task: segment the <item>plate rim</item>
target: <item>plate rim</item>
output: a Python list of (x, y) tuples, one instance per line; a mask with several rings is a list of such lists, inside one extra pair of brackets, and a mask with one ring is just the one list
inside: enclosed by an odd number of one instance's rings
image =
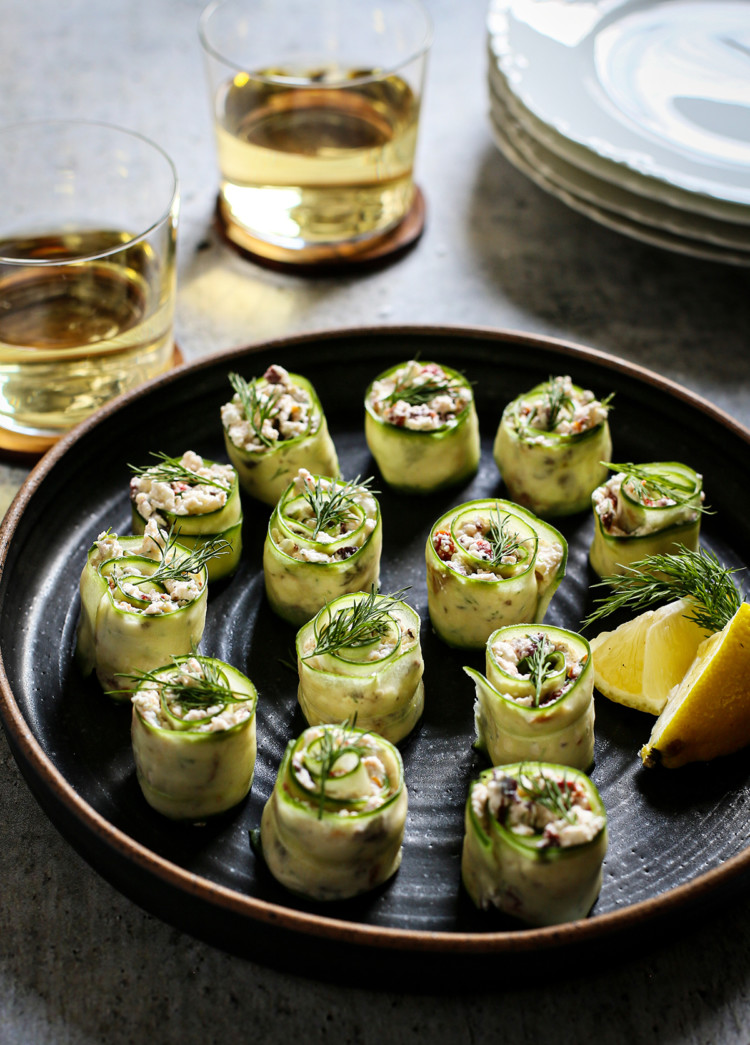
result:
[[(14, 758), (26, 782), (51, 823), (71, 845), (68, 833), (52, 818), (27, 774), (51, 787), (50, 794), (64, 805), (66, 811), (94, 839), (122, 852), (162, 886), (189, 893), (212, 906), (268, 926), (334, 942), (402, 952), (473, 955), (502, 955), (595, 942), (669, 915), (686, 904), (701, 902), (750, 868), (750, 845), (717, 867), (663, 893), (610, 912), (556, 926), (481, 932), (411, 929), (366, 924), (324, 914), (298, 910), (247, 895), (193, 873), (154, 852), (108, 821), (79, 796), (37, 742), (18, 705), (6, 674), (3, 654), (0, 648), (0, 714)], [(429, 336), (525, 344), (600, 365), (673, 396), (730, 430), (750, 447), (750, 429), (698, 393), (642, 365), (571, 340), (514, 329), (488, 326), (409, 324), (330, 328), (251, 342), (186, 363), (113, 400), (69, 432), (34, 467), (11, 504), (0, 526), (0, 573), (4, 570), (12, 539), (28, 505), (39, 485), (78, 441), (130, 403), (194, 373), (264, 350), (294, 346), (320, 340), (357, 338), (363, 336)], [(112, 880), (86, 852), (83, 857), (107, 882)], [(133, 899), (127, 889), (118, 884), (112, 887)]]

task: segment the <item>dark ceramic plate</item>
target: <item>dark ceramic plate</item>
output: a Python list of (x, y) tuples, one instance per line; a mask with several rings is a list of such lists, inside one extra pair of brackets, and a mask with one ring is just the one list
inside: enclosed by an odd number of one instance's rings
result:
[[(473, 687), (461, 670), (466, 662), (481, 668), (482, 658), (449, 650), (432, 634), (427, 617), (423, 554), (429, 525), (448, 507), (476, 497), (506, 495), (489, 450), (504, 403), (553, 373), (566, 373), (601, 395), (616, 392), (612, 427), (617, 460), (681, 459), (705, 474), (708, 500), (717, 511), (704, 519), (704, 543), (730, 566), (742, 566), (750, 541), (750, 521), (740, 509), (746, 498), (750, 434), (710, 405), (650, 372), (586, 349), (520, 334), (458, 329), (388, 328), (298, 337), (222, 355), (180, 369), (106, 408), (48, 454), (27, 482), (3, 524), (0, 638), (4, 670), (2, 710), (9, 741), (25, 778), (56, 826), (107, 879), (147, 910), (223, 948), (314, 975), (359, 976), (361, 982), (445, 971), (459, 955), (466, 974), (538, 960), (540, 952), (600, 946), (609, 951), (635, 935), (643, 944), (690, 904), (693, 913), (741, 883), (750, 866), (749, 764), (745, 755), (671, 772), (642, 770), (636, 752), (649, 735), (652, 719), (597, 698), (595, 779), (609, 812), (610, 843), (600, 897), (589, 919), (559, 927), (532, 930), (473, 910), (459, 883), (463, 808), (469, 782), (484, 765), (473, 749)], [(423, 721), (402, 747), (411, 801), (401, 870), (387, 886), (364, 898), (328, 907), (298, 901), (271, 880), (250, 849), (248, 835), (257, 826), (287, 740), (305, 727), (296, 703), (296, 677), (286, 666), (295, 633), (273, 616), (265, 600), (260, 562), (268, 509), (246, 502), (245, 548), (239, 574), (212, 592), (203, 650), (243, 669), (259, 686), (258, 759), (252, 795), (240, 808), (202, 828), (172, 824), (149, 810), (136, 785), (129, 742), (129, 711), (113, 705), (73, 665), (79, 577), (88, 546), (103, 528), (129, 532), (128, 462), (144, 463), (153, 449), (179, 455), (187, 447), (223, 460), (219, 406), (229, 397), (228, 370), (257, 375), (273, 360), (310, 378), (320, 393), (346, 476), (375, 474), (380, 487), (385, 533), (382, 584), (385, 591), (411, 584), (410, 600), (422, 614), (427, 701)], [(363, 439), (362, 397), (368, 382), (383, 368), (414, 355), (455, 365), (474, 382), (484, 440), (482, 465), (474, 481), (451, 493), (416, 500), (384, 489)], [(585, 513), (559, 523), (570, 544), (569, 573), (550, 606), (547, 622), (576, 629), (591, 606), (587, 554), (593, 523)]]

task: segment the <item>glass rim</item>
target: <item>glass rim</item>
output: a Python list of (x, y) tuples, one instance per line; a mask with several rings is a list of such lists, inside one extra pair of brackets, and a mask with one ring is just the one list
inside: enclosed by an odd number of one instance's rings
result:
[[(101, 258), (110, 257), (144, 240), (168, 220), (179, 205), (180, 197), (179, 177), (175, 163), (162, 147), (142, 133), (111, 123), (80, 118), (55, 118), (23, 121), (0, 126), (0, 147), (4, 137), (9, 133), (38, 129), (92, 128), (116, 132), (132, 139), (136, 139), (150, 147), (165, 160), (172, 175), (172, 187), (168, 204), (158, 217), (145, 228), (120, 245), (93, 252), (84, 252), (72, 258), (60, 259), (34, 259), (5, 256), (0, 249), (0, 263), (7, 266), (30, 267), (63, 267)], [(51, 229), (51, 233), (59, 233), (59, 229)], [(77, 229), (70, 232), (83, 231)]]
[[(343, 80), (315, 81), (314, 86), (322, 90), (339, 88), (343, 82), (348, 86), (356, 86), (379, 81), (388, 76), (396, 73), (407, 65), (426, 54), (429, 50), (433, 41), (434, 31), (432, 19), (422, 0), (403, 0), (401, 1), (419, 12), (424, 20), (424, 33), (421, 41), (407, 56), (392, 64), (382, 66), (364, 75)], [(218, 51), (208, 39), (207, 24), (213, 13), (234, 0), (211, 0), (200, 14), (198, 26), (199, 39), (206, 53), (229, 68), (249, 75), (260, 83), (284, 86), (309, 86), (311, 81), (305, 77), (260, 74), (248, 70), (245, 64), (240, 64), (228, 58)]]

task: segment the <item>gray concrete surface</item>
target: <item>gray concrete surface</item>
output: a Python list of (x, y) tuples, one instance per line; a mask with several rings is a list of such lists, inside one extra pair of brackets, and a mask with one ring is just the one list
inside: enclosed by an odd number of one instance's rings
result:
[[(303, 280), (258, 269), (227, 251), (210, 228), (217, 176), (196, 26), (200, 3), (184, 0), (0, 0), (0, 124), (50, 115), (78, 115), (127, 125), (157, 139), (175, 157), (183, 187), (179, 258), (178, 340), (187, 358), (289, 332), (364, 324), (432, 323), (489, 325), (565, 337), (634, 360), (686, 384), (745, 423), (750, 422), (749, 298), (747, 272), (666, 253), (622, 238), (546, 197), (505, 162), (492, 145), (486, 114), (483, 0), (427, 0), (436, 26), (418, 158), (418, 178), (428, 200), (428, 228), (417, 249), (391, 268), (358, 278)], [(542, 965), (535, 985), (431, 997), (340, 988), (279, 973), (216, 951), (146, 915), (99, 878), (66, 844), (36, 805), (0, 736), (0, 1045), (87, 1045), (100, 1042), (298, 1042), (379, 1043), (581, 1042), (748, 1043), (750, 1034), (750, 903), (725, 908), (681, 937), (608, 970), (581, 969), (557, 985), (555, 968)], [(3, 468), (0, 480), (6, 490), (21, 480), (21, 470)]]

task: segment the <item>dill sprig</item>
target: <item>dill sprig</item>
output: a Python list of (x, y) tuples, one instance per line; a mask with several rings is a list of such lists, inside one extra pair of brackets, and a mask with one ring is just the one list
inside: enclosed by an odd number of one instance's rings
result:
[(563, 379), (550, 376), (544, 388), (543, 395), (547, 415), (546, 422), (546, 430), (551, 431), (555, 429), (563, 411), (572, 411), (574, 407), (573, 398), (566, 392)]
[(229, 493), (231, 486), (214, 479), (198, 475), (184, 465), (180, 457), (171, 457), (162, 452), (151, 452), (150, 456), (155, 457), (159, 463), (143, 467), (127, 464), (134, 476), (146, 476), (154, 481), (167, 483), (181, 482), (191, 486), (202, 485), (215, 487)]
[(388, 595), (378, 595), (374, 585), (367, 597), (342, 608), (337, 614), (331, 616), (330, 603), (325, 603), (328, 614), (328, 621), (321, 631), (316, 633), (316, 645), (312, 651), (304, 655), (301, 659), (308, 659), (314, 656), (334, 653), (344, 649), (353, 649), (369, 644), (388, 630), (390, 615), (394, 605), (400, 601), (409, 587), (406, 587)]
[(607, 587), (611, 589), (608, 595), (597, 601), (600, 605), (583, 621), (583, 628), (620, 609), (643, 610), (660, 601), (684, 598), (690, 602), (692, 611), (685, 616), (710, 633), (722, 631), (737, 611), (744, 600), (732, 576), (739, 570), (723, 566), (714, 554), (702, 548), (695, 552), (682, 545), (678, 545), (679, 553), (663, 553), (650, 555), (631, 564), (625, 574), (606, 577), (593, 587)]
[(559, 669), (559, 659), (558, 652), (545, 634), (540, 633), (536, 636), (527, 636), (534, 644), (533, 650), (518, 662), (519, 672), (529, 675), (529, 680), (535, 687), (534, 707), (539, 707), (543, 683), (549, 675), (553, 674)]
[(354, 494), (358, 490), (366, 490), (371, 493), (377, 492), (370, 489), (372, 478), (368, 478), (361, 482), (359, 475), (339, 486), (335, 480), (326, 480), (327, 485), (325, 487), (320, 477), (316, 477), (314, 486), (304, 483), (302, 491), (302, 495), (310, 506), (315, 520), (315, 524), (311, 539), (315, 540), (321, 531), (327, 531), (345, 521), (352, 511)]
[(423, 382), (416, 384), (411, 384), (409, 380), (396, 384), (393, 391), (385, 398), (385, 402), (391, 404), (402, 400), (409, 405), (421, 405), (429, 402), (438, 395), (454, 395), (459, 386), (449, 381), (443, 381), (433, 378), (428, 378)]
[[(206, 709), (218, 703), (224, 706), (233, 703), (246, 703), (250, 698), (247, 693), (232, 690), (224, 672), (209, 658), (205, 658), (192, 654), (200, 665), (201, 673), (189, 671), (185, 660), (181, 664), (176, 656), (172, 656), (173, 670), (179, 673), (179, 678), (163, 677), (164, 668), (126, 673), (117, 673), (117, 677), (135, 681), (138, 685), (147, 682), (158, 691), (163, 706), (166, 701), (166, 695), (169, 691), (173, 703), (179, 703), (183, 709)], [(131, 690), (109, 690), (109, 695), (122, 694)]]
[(278, 403), (282, 391), (278, 388), (271, 388), (266, 395), (259, 392), (256, 381), (248, 382), (235, 372), (227, 374), (233, 389), (239, 398), (245, 416), (259, 442), (264, 446), (268, 447), (275, 445), (275, 441), (264, 434), (263, 429), (265, 422), (273, 419), (280, 412)]
[[(231, 551), (231, 543), (217, 534), (194, 548), (185, 556), (178, 558), (174, 553), (179, 541), (180, 532), (173, 521), (163, 544), (159, 545), (160, 553), (159, 565), (154, 573), (141, 577), (134, 576), (128, 579), (134, 584), (153, 582), (162, 584), (168, 580), (185, 581), (190, 579), (191, 574), (199, 573), (211, 559), (218, 557)], [(166, 531), (160, 530), (160, 536), (164, 535)]]
[(523, 550), (522, 546), (530, 540), (538, 540), (534, 538), (520, 538), (517, 532), (511, 530), (508, 524), (511, 517), (509, 513), (501, 517), (499, 504), (495, 504), (495, 515), (490, 514), (490, 527), (486, 535), (486, 539), (491, 547), (490, 565), (496, 566), (507, 564), (503, 562), (506, 557), (517, 554), (517, 561), (522, 557), (518, 554)]
[[(681, 481), (678, 477), (664, 473), (654, 473), (643, 467), (630, 462), (619, 464), (603, 462), (611, 471), (623, 473), (625, 477), (623, 481), (631, 485), (637, 499), (643, 502), (650, 499), (654, 500), (662, 497), (672, 500), (678, 505), (686, 503), (697, 492), (694, 484), (685, 479)], [(698, 501), (692, 508), (697, 512), (712, 514), (710, 510)]]
[(320, 753), (319, 758), (316, 752), (315, 760), (320, 762), (320, 770), (316, 773), (307, 767), (318, 786), (318, 819), (322, 819), (327, 797), (325, 787), (328, 780), (334, 775), (333, 770), (340, 758), (352, 752), (359, 760), (365, 755), (368, 749), (361, 741), (368, 735), (355, 731), (356, 715), (351, 721), (347, 719), (338, 726), (325, 727), (319, 739), (318, 749)]
[(527, 797), (545, 808), (555, 816), (565, 820), (569, 823), (575, 823), (577, 818), (573, 810), (573, 796), (567, 785), (567, 775), (563, 775), (562, 786), (555, 780), (544, 774), (540, 766), (534, 775), (524, 764), (520, 768), (518, 779), (519, 786), (525, 793)]

